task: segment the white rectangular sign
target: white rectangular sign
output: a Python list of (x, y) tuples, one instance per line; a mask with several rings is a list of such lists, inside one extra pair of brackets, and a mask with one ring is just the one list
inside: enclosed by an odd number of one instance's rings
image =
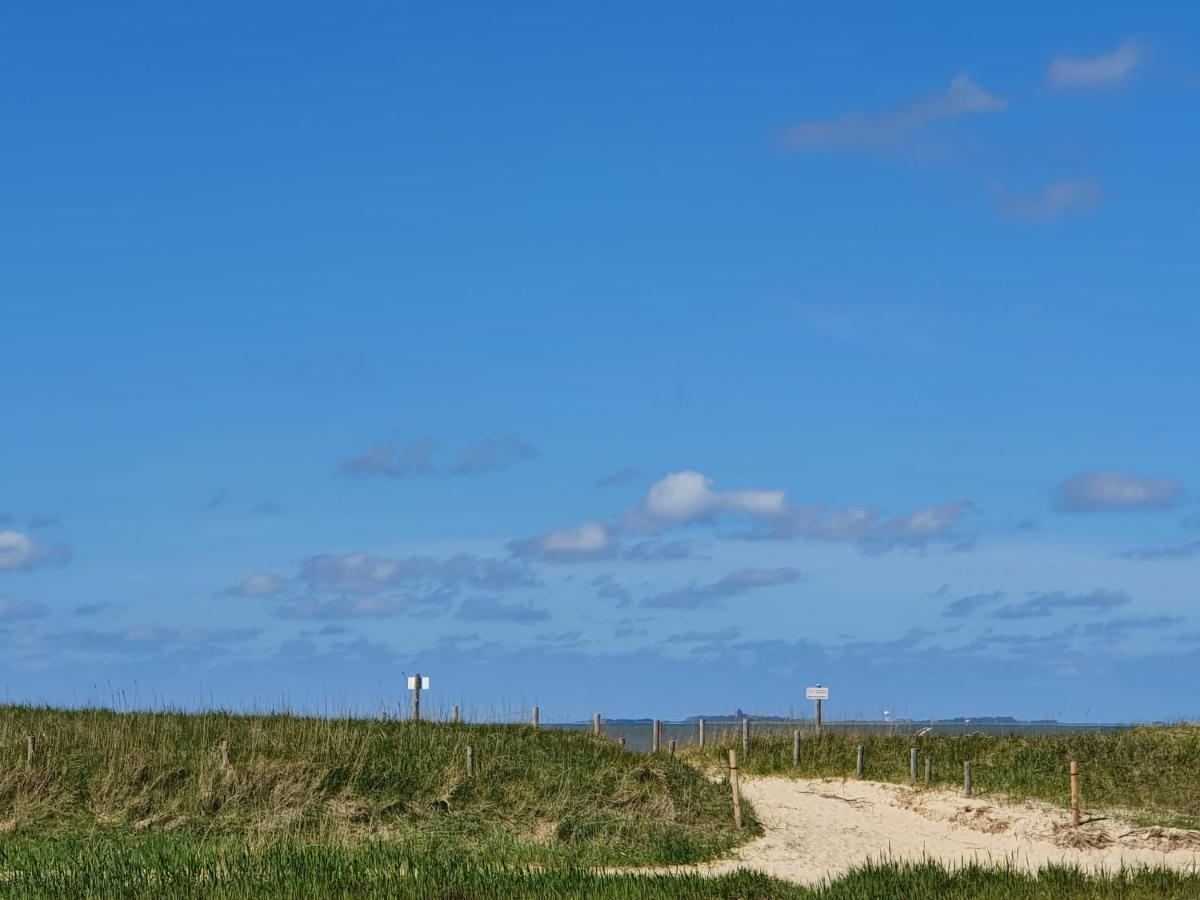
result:
[[(409, 690), (417, 689), (416, 678), (413, 676), (409, 676), (407, 680), (407, 686)], [(421, 690), (428, 690), (430, 686), (430, 681), (429, 677), (421, 677)]]
[(811, 700), (827, 700), (829, 696), (829, 687), (806, 687), (806, 699)]

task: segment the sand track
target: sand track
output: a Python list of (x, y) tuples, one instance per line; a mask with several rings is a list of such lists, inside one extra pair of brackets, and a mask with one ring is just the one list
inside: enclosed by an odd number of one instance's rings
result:
[(1078, 829), (1070, 829), (1068, 812), (1039, 803), (1005, 802), (990, 798), (963, 798), (954, 792), (839, 779), (805, 780), (758, 778), (743, 781), (743, 794), (752, 802), (766, 833), (725, 859), (687, 869), (714, 874), (748, 867), (801, 883), (818, 882), (872, 859), (918, 860), (930, 857), (952, 866), (973, 862), (1002, 865), (1008, 863), (1031, 870), (1053, 863), (1074, 864), (1089, 870), (1109, 870), (1146, 865), (1200, 871), (1200, 832), (1161, 828), (1142, 828), (1114, 819), (1095, 815)]

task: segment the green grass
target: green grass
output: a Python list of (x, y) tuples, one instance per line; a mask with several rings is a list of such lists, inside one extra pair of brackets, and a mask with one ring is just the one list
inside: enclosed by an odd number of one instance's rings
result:
[(687, 757), (710, 770), (727, 764), (729, 748), (739, 750), (739, 766), (743, 774), (801, 777), (853, 776), (857, 745), (865, 746), (864, 779), (909, 783), (910, 747), (920, 750), (918, 782), (923, 783), (925, 757), (933, 761), (933, 784), (961, 788), (964, 761), (972, 761), (973, 793), (1039, 799), (1064, 807), (1069, 805), (1069, 761), (1074, 758), (1079, 764), (1082, 804), (1086, 810), (1119, 810), (1138, 823), (1200, 829), (1200, 728), (1193, 726), (1165, 727), (1140, 727), (1115, 731), (1033, 735), (895, 736), (830, 733), (802, 738), (799, 766), (793, 766), (791, 734), (769, 733), (752, 737), (748, 759), (741, 752), (740, 736), (723, 736), (702, 750), (687, 750)]
[(203, 843), (177, 835), (157, 833), (121, 838), (10, 839), (0, 842), (0, 898), (199, 898), (246, 900), (253, 898), (423, 898), (510, 900), (517, 898), (627, 898), (631, 900), (697, 900), (711, 898), (826, 900), (875, 900), (879, 898), (979, 898), (985, 900), (1104, 898), (1135, 900), (1200, 897), (1200, 875), (1151, 870), (1097, 878), (1069, 868), (1051, 868), (1033, 876), (1010, 870), (969, 867), (952, 873), (936, 864), (871, 864), (826, 885), (804, 888), (747, 871), (717, 878), (688, 875), (603, 874), (576, 868), (541, 870), (460, 864), (448, 855), (437, 863), (387, 844), (369, 843), (346, 847), (282, 842), (257, 851), (235, 838)]
[[(41, 837), (97, 832), (124, 835), (159, 832), (196, 838), (235, 837), (256, 848), (293, 840), (334, 846), (384, 840), (398, 852), (515, 865), (642, 865), (692, 862), (721, 854), (760, 831), (750, 809), (743, 832), (734, 831), (728, 787), (709, 782), (692, 767), (666, 758), (625, 752), (615, 744), (583, 734), (518, 726), (405, 723), (279, 715), (124, 713), (102, 710), (69, 711), (0, 706), (0, 832)], [(221, 770), (218, 745), (229, 740), (230, 768)], [(33, 766), (26, 766), (26, 734), (37, 740)], [(466, 776), (467, 744), (474, 748), (475, 771)]]

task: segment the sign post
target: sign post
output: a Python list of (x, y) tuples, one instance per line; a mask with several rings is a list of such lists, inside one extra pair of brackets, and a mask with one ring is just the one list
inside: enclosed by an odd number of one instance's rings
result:
[(829, 688), (819, 685), (806, 688), (806, 699), (815, 701), (815, 723), (817, 735), (820, 735), (822, 726), (822, 702), (829, 698)]
[(428, 690), (430, 686), (430, 678), (416, 674), (407, 678), (407, 686), (412, 692), (412, 718), (414, 722), (420, 720), (420, 693), (422, 689)]

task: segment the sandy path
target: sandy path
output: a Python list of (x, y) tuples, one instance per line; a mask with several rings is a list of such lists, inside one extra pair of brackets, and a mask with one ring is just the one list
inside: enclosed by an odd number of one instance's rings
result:
[(797, 882), (810, 883), (833, 877), (870, 859), (918, 860), (929, 857), (953, 866), (974, 861), (992, 864), (1011, 863), (1032, 870), (1051, 863), (1072, 863), (1089, 870), (1148, 865), (1200, 870), (1200, 832), (1138, 827), (1110, 818), (1087, 822), (1076, 831), (1067, 827), (1069, 813), (1038, 803), (1007, 803), (988, 798), (967, 799), (947, 790), (923, 790), (873, 782), (762, 778), (743, 781), (743, 794), (753, 803), (766, 835), (742, 847), (730, 858), (689, 869), (714, 874), (748, 867)]

